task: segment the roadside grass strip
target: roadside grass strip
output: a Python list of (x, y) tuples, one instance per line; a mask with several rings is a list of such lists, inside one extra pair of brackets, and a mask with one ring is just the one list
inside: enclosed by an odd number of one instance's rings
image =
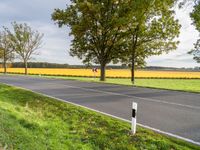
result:
[[(200, 93), (200, 79), (136, 79), (135, 82), (134, 86), (141, 87), (153, 88), (158, 89), (174, 90), (179, 91), (191, 92), (196, 93)], [(129, 79), (111, 78), (107, 78), (106, 81), (102, 82), (103, 81), (99, 81), (99, 78), (95, 78), (79, 77), (70, 77), (52, 76), (41, 76), (43, 77), (50, 78), (63, 79), (70, 80), (74, 80), (88, 82), (108, 83), (111, 84), (124, 85), (133, 86), (131, 80)]]
[(137, 127), (137, 133), (133, 136), (130, 131), (131, 125), (128, 123), (87, 109), (63, 102), (28, 91), (18, 88), (1, 84), (0, 85), (0, 148), (12, 149), (35, 150), (42, 150), (46, 149), (59, 150), (63, 149), (70, 150), (133, 150), (137, 149), (142, 150), (146, 149), (151, 150), (200, 150), (200, 147), (184, 141), (163, 135), (141, 127)]

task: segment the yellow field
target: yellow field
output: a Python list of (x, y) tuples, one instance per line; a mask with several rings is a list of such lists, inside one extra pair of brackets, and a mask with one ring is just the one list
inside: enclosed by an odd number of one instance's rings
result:
[[(136, 77), (147, 78), (200, 78), (200, 72), (189, 72), (171, 71), (136, 71), (135, 74)], [(33, 74), (53, 75), (57, 75), (74, 76), (94, 76), (94, 74), (91, 69), (58, 69), (40, 68), (42, 69), (34, 68), (30, 68), (32, 69), (28, 69), (28, 73)], [(111, 70), (106, 70), (106, 77), (129, 77), (131, 76), (130, 71), (131, 70), (125, 69), (115, 69)], [(9, 68), (6, 70), (10, 73), (24, 73), (24, 69), (22, 68)], [(98, 69), (98, 71), (95, 75), (95, 76), (99, 76), (100, 75), (100, 71)], [(3, 72), (3, 68), (0, 68), (0, 72)]]

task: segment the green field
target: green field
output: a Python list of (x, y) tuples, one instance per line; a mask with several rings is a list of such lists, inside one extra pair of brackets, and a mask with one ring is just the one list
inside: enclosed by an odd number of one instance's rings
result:
[(200, 147), (186, 142), (162, 135), (156, 133), (152, 131), (139, 127), (135, 136), (130, 135), (130, 124), (89, 110), (59, 101), (33, 93), (32, 92), (0, 84), (0, 148), (27, 150), (42, 150), (46, 149), (59, 150), (67, 149), (72, 150), (107, 150), (111, 149), (116, 150), (131, 150), (138, 149), (142, 150), (146, 149), (151, 150), (185, 150), (189, 149), (194, 150), (200, 150)]
[[(144, 87), (156, 88), (160, 89), (164, 89), (175, 90), (191, 92), (200, 93), (200, 79), (136, 79), (135, 86)], [(59, 78), (66, 79), (83, 81), (92, 82), (100, 82), (98, 78), (92, 78), (74, 77), (69, 77), (51, 76), (46, 76), (44, 77), (53, 78)], [(126, 85), (132, 85), (130, 79), (112, 78), (107, 78), (105, 82), (103, 83), (108, 83)]]

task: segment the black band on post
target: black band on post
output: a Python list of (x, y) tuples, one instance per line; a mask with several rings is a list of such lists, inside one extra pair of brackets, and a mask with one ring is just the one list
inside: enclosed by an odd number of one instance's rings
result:
[(132, 117), (135, 118), (136, 116), (136, 110), (134, 109), (132, 109)]

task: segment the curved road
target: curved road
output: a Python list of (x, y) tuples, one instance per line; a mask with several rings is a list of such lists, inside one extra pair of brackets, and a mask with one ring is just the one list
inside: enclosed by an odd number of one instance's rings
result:
[(24, 88), (60, 99), (74, 103), (97, 110), (127, 120), (131, 120), (131, 106), (133, 101), (138, 103), (138, 113), (137, 118), (140, 125), (151, 127), (162, 132), (164, 132), (186, 138), (195, 142), (200, 143), (200, 94), (196, 94), (192, 93), (163, 90), (125, 86), (118, 85), (104, 84), (82, 82), (69, 80), (53, 79), (42, 78), (38, 77), (22, 76), (10, 76), (0, 75), (0, 82)]

